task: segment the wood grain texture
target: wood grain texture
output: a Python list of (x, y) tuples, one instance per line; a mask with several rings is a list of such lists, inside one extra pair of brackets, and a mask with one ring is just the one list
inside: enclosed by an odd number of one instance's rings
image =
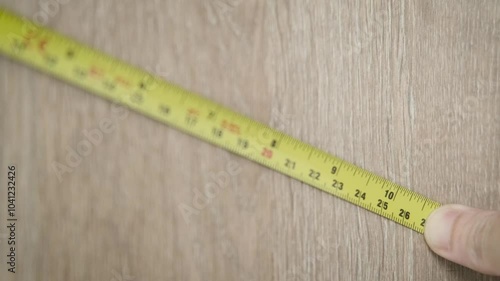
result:
[[(246, 1), (238, 0), (100, 1), (52, 0), (45, 25), (153, 72), (358, 165), (444, 203), (460, 203), (482, 208), (500, 209), (500, 1), (362, 1), (296, 0)], [(0, 179), (4, 187), (7, 164), (18, 166), (18, 272), (14, 275), (6, 273), (6, 228), (0, 228), (1, 280), (388, 280), (494, 280), (435, 256), (426, 246), (423, 236), (364, 210), (132, 112), (120, 115), (113, 111), (110, 103), (2, 57), (0, 61)], [(115, 130), (104, 137), (60, 182), (52, 167), (55, 162), (66, 164), (68, 153), (86, 139), (84, 132), (97, 129), (106, 117), (115, 121)], [(230, 163), (241, 169), (188, 224), (178, 206), (192, 203), (194, 192), (212, 181), (211, 174), (224, 173)], [(1, 5), (32, 19), (40, 19), (44, 1), (0, 1)], [(0, 217), (3, 225), (6, 220), (6, 191), (2, 187)]]

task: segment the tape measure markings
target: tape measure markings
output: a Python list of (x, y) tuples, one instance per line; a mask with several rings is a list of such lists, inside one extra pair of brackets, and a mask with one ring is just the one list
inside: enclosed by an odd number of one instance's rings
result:
[(111, 101), (120, 103), (151, 118), (187, 133), (310, 185), (385, 217), (423, 234), (426, 217), (440, 204), (421, 195), (347, 162), (231, 110), (206, 98), (187, 91), (146, 72), (47, 29), (33, 24), (15, 15), (0, 8), (0, 51), (7, 56), (22, 62)]

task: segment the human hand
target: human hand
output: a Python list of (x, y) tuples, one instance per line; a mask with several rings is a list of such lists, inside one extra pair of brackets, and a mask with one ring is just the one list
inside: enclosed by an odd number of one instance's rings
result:
[(430, 248), (437, 254), (449, 260), (485, 274), (496, 275), (500, 276), (500, 211), (489, 211), (458, 205), (446, 205), (439, 208), (432, 213), (427, 220), (425, 230), (425, 239)]

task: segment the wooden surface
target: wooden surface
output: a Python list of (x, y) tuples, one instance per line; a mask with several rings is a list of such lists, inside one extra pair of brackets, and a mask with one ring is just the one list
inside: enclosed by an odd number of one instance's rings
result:
[[(48, 26), (202, 94), (272, 126), (443, 203), (460, 203), (483, 208), (500, 209), (500, 71), (500, 1), (481, 1), (303, 1), (192, 0), (144, 1), (52, 0), (50, 10), (42, 8), (46, 1), (0, 1), (1, 5), (32, 19), (45, 20)], [(0, 280), (308, 280), (492, 280), (436, 256), (426, 246), (423, 236), (353, 205), (188, 136), (130, 111), (120, 114), (112, 110), (110, 103), (0, 56), (0, 139), (1, 183), (5, 186), (8, 165), (17, 165), (18, 229), (18, 273), (6, 272), (6, 188), (1, 188)], [(227, 172), (229, 164), (239, 168), (221, 192), (187, 224), (180, 211), (181, 204), (191, 204), (195, 193), (212, 180), (210, 174)], [(84, 132), (95, 129), (108, 117), (116, 125), (73, 169), (58, 179), (53, 163), (66, 163), (68, 154), (86, 139)]]

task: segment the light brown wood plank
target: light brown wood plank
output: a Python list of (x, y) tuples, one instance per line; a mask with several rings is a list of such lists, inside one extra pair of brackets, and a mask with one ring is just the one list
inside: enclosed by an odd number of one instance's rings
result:
[[(312, 1), (172, 0), (166, 1), (98, 0), (66, 1), (48, 15), (46, 25), (203, 95), (443, 203), (461, 203), (481, 208), (500, 209), (500, 71), (500, 1), (481, 1)], [(354, 280), (494, 280), (435, 256), (424, 242), (423, 236), (353, 205), (205, 143), (132, 112), (115, 113), (110, 103), (0, 56), (0, 154), (2, 187), (6, 182), (6, 166), (16, 164), (18, 171), (18, 271), (15, 275), (6, 272), (6, 227), (0, 229), (1, 280)], [(54, 162), (67, 163), (68, 152), (85, 140), (84, 130), (92, 131), (106, 118), (114, 119), (116, 127), (60, 181), (52, 168)], [(195, 191), (214, 181), (210, 175), (227, 172), (229, 164), (241, 169), (224, 184), (223, 190), (187, 224), (180, 210), (181, 204), (192, 204)], [(32, 19), (41, 17), (43, 1), (0, 1), (1, 5)], [(0, 221), (6, 223), (6, 189), (1, 189)]]

